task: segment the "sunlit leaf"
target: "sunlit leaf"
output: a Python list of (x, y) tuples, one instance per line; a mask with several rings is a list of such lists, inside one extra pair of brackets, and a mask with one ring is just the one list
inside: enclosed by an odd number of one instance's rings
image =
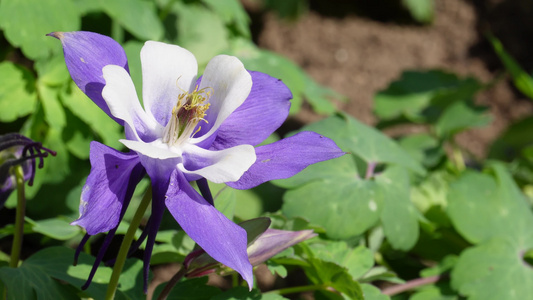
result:
[(49, 0), (45, 1), (37, 0), (27, 0), (23, 1), (15, 0), (2, 0), (0, 3), (0, 27), (3, 31), (6, 38), (13, 46), (20, 47), (25, 56), (31, 59), (46, 59), (53, 53), (60, 53), (61, 49), (57, 46), (57, 42), (53, 39), (45, 35), (54, 31), (74, 31), (79, 30), (81, 21), (78, 10), (73, 1), (69, 0)]
[(497, 54), (507, 70), (511, 75), (513, 79), (515, 85), (522, 93), (528, 97), (533, 100), (533, 78), (526, 72), (522, 69), (518, 63), (514, 60), (512, 56), (507, 53), (499, 40), (493, 36), (489, 35), (488, 34), (488, 38)]
[(100, 8), (106, 12), (113, 20), (117, 22), (132, 34), (142, 40), (160, 40), (163, 36), (163, 27), (156, 13), (156, 7), (154, 3), (150, 1), (134, 0), (100, 0)]
[(456, 265), (451, 274), (452, 286), (463, 294), (468, 296), (470, 300), (527, 299), (533, 292), (533, 269), (523, 255), (533, 248), (533, 237), (530, 232), (533, 227), (533, 215), (521, 192), (502, 165), (494, 164), (490, 166), (493, 175), (473, 172), (469, 172), (460, 177), (456, 183), (452, 184), (448, 200), (449, 204), (448, 211), (455, 227), (465, 238), (476, 245), (462, 252)]
[(411, 122), (422, 123), (426, 122), (430, 123), (434, 123), (448, 106), (456, 101), (469, 99), (483, 87), (478, 81), (472, 78), (459, 78), (457, 75), (436, 70), (422, 72), (406, 71), (402, 74), (401, 78), (393, 82), (384, 90), (377, 93), (374, 99), (375, 103), (374, 110), (377, 116), (383, 121), (403, 121), (402, 118)]
[(0, 86), (0, 122), (10, 122), (15, 120), (18, 118), (29, 114), (35, 110), (37, 95), (35, 88), (35, 80), (30, 71), (20, 66), (14, 64), (6, 61), (0, 63), (0, 78), (2, 78), (2, 83)]
[(432, 21), (434, 14), (434, 0), (402, 0), (403, 5), (408, 9), (412, 17), (417, 21), (421, 23), (429, 23)]
[(390, 300), (390, 297), (381, 293), (381, 291), (376, 287), (370, 284), (361, 284), (361, 288), (363, 292), (364, 298), (366, 300)]

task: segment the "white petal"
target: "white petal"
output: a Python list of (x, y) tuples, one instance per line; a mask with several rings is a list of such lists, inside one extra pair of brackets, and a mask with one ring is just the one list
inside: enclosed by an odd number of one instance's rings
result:
[(178, 46), (152, 41), (146, 42), (141, 51), (141, 56), (143, 83), (143, 99), (145, 110), (155, 118), (162, 126), (166, 126), (171, 114), (172, 108), (176, 103), (179, 95), (184, 92), (189, 92), (196, 82), (197, 68), (198, 70), (197, 62), (193, 54), (187, 50)]
[[(256, 161), (256, 156), (254, 147), (250, 145), (241, 145), (219, 151), (212, 151), (201, 148), (191, 144), (187, 144), (183, 148), (184, 153), (183, 157), (184, 159), (183, 164), (179, 164), (178, 167), (182, 172), (188, 175), (198, 175), (216, 183), (220, 183), (234, 181), (238, 180), (250, 167)], [(187, 167), (191, 168), (192, 164), (195, 170), (186, 170)]]
[(222, 122), (245, 101), (249, 94), (252, 86), (252, 80), (250, 75), (244, 67), (244, 66), (236, 57), (224, 55), (218, 55), (212, 59), (208, 64), (201, 80), (200, 89), (206, 88), (212, 89), (213, 93), (209, 99), (210, 106), (207, 112), (206, 118), (208, 126), (202, 125), (205, 128), (198, 134), (199, 138), (193, 138), (191, 142), (195, 144), (207, 138), (216, 131)]
[(106, 84), (102, 91), (102, 95), (108, 106), (112, 115), (119, 119), (123, 120), (125, 123), (126, 136), (132, 139), (150, 141), (157, 137), (163, 129), (153, 118), (145, 113), (138, 100), (134, 85), (127, 71), (122, 67), (114, 65), (107, 65), (102, 70)]
[(152, 158), (163, 159), (174, 158), (181, 157), (181, 152), (170, 149), (167, 145), (163, 143), (159, 140), (157, 140), (151, 143), (145, 143), (141, 141), (137, 141), (121, 139), (120, 142), (124, 144), (128, 148), (136, 152)]

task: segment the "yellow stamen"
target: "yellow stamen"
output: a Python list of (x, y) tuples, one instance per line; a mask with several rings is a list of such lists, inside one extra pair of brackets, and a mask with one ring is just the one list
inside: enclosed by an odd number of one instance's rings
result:
[(199, 127), (195, 132), (194, 130), (200, 121), (208, 122), (204, 117), (206, 116), (206, 112), (210, 106), (208, 102), (209, 97), (213, 94), (213, 89), (209, 87), (201, 89), (196, 86), (193, 91), (189, 93), (183, 90), (179, 96), (176, 105), (172, 110), (172, 116), (165, 130), (163, 141), (171, 146), (176, 145), (191, 137), (200, 131), (201, 127)]

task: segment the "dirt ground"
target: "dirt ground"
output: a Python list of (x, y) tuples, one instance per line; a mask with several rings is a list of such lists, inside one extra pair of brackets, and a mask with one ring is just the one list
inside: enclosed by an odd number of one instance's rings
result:
[[(256, 40), (261, 47), (280, 53), (292, 59), (304, 69), (317, 81), (347, 96), (349, 102), (338, 107), (367, 124), (375, 124), (376, 120), (373, 114), (373, 95), (386, 87), (405, 70), (426, 70), (435, 68), (457, 73), (463, 76), (473, 76), (484, 82), (490, 82), (503, 72), (503, 67), (483, 35), (489, 30), (501, 40), (508, 51), (529, 71), (533, 66), (530, 58), (533, 47), (533, 1), (525, 0), (493, 1), (435, 0), (435, 17), (432, 24), (425, 26), (397, 22), (385, 11), (375, 6), (392, 1), (317, 0), (310, 2), (310, 11), (295, 21), (282, 20), (271, 12), (264, 13), (249, 1), (244, 1), (245, 5), (253, 14), (253, 26), (257, 33)], [(505, 77), (491, 88), (479, 94), (474, 101), (489, 106), (494, 121), (487, 127), (463, 133), (458, 138), (458, 143), (478, 157), (484, 157), (487, 147), (510, 123), (533, 113), (533, 103), (514, 89), (511, 82)], [(296, 116), (299, 121), (308, 122), (322, 118), (308, 109)], [(410, 127), (399, 132), (417, 130), (416, 126)]]

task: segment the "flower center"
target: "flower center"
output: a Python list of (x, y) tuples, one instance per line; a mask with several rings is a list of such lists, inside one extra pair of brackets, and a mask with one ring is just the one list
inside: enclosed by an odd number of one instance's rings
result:
[(185, 140), (191, 137), (201, 129), (201, 125), (195, 132), (194, 130), (199, 122), (202, 121), (208, 123), (208, 121), (204, 119), (206, 112), (210, 105), (207, 101), (212, 93), (212, 88), (204, 88), (199, 90), (197, 85), (192, 93), (184, 92), (178, 96), (178, 100), (172, 111), (172, 115), (170, 120), (165, 128), (162, 141), (170, 146), (175, 146), (180, 144)]

